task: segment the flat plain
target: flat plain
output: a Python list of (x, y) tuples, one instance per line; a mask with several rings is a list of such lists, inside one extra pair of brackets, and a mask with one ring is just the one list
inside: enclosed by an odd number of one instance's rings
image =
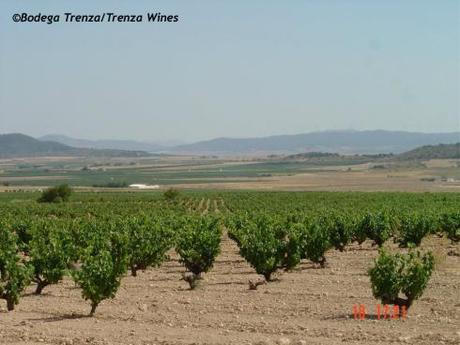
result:
[(0, 160), (0, 189), (5, 191), (18, 190), (42, 189), (50, 185), (66, 183), (84, 190), (134, 190), (127, 187), (131, 184), (157, 185), (162, 189), (173, 187), (183, 189), (229, 189), (307, 191), (423, 191), (460, 192), (460, 159), (436, 159), (413, 161), (394, 161), (366, 160), (362, 157), (346, 157), (317, 160), (285, 160), (277, 158), (235, 157), (158, 156), (147, 158), (101, 158), (51, 157), (6, 159)]

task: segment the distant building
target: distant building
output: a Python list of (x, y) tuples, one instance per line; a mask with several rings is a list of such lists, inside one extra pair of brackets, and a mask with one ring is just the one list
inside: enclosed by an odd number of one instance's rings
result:
[(158, 189), (161, 187), (158, 185), (154, 185), (138, 184), (130, 184), (129, 186), (130, 188), (145, 189)]

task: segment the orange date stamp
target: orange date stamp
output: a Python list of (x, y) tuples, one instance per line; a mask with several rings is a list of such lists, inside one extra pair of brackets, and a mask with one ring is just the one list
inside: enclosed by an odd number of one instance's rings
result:
[[(407, 310), (406, 306), (391, 305), (383, 304), (376, 304), (374, 311), (375, 311), (375, 318), (378, 320), (384, 320), (388, 319), (395, 320), (400, 319), (405, 320), (407, 317)], [(365, 304), (354, 304), (353, 307), (353, 318), (356, 320), (363, 320), (367, 318), (367, 312)]]

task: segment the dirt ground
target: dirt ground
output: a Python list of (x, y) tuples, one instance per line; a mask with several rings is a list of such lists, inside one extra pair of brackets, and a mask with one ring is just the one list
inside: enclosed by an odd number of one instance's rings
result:
[(438, 180), (433, 182), (429, 181), (423, 181), (423, 177), (429, 177), (425, 172), (416, 170), (389, 174), (388, 173), (360, 171), (346, 172), (341, 171), (337, 172), (333, 171), (296, 174), (291, 176), (282, 176), (248, 179), (244, 182), (200, 183), (175, 185), (176, 188), (209, 189), (232, 189), (265, 190), (304, 191), (396, 191), (419, 192), (460, 192), (460, 181), (456, 181), (450, 182)]
[[(460, 344), (460, 256), (446, 255), (450, 251), (459, 254), (459, 247), (450, 245), (448, 241), (434, 237), (425, 240), (424, 247), (433, 249), (438, 260), (438, 265), (422, 298), (416, 301), (405, 320), (376, 320), (374, 316), (377, 302), (372, 296), (369, 281), (365, 272), (378, 252), (367, 244), (351, 246), (346, 252), (331, 251), (327, 253), (328, 267), (323, 269), (315, 268), (306, 260), (294, 272), (279, 274), (279, 280), (259, 287), (257, 291), (248, 290), (248, 279), (255, 280), (259, 278), (238, 254), (236, 245), (226, 237), (223, 242), (222, 250), (213, 269), (207, 274), (197, 290), (189, 291), (187, 283), (179, 279), (184, 269), (179, 263), (175, 254), (162, 267), (140, 272), (137, 277), (126, 276), (116, 297), (102, 302), (93, 318), (86, 317), (90, 307), (81, 297), (79, 289), (68, 279), (57, 285), (46, 288), (42, 296), (32, 295), (33, 285), (28, 290), (15, 311), (7, 313), (4, 305), (0, 304), (0, 344), (143, 344), (266, 344), (419, 344)], [(352, 313), (353, 304), (365, 304), (368, 314), (365, 320), (354, 320)]]

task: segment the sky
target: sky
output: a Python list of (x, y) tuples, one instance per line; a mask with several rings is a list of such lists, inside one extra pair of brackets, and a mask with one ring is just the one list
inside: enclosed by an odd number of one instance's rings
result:
[[(256, 137), (327, 130), (354, 129), (381, 129), (432, 132), (460, 131), (460, 2), (456, 0), (430, 1), (371, 0), (263, 1), (250, 0), (204, 1), (75, 1), (71, 0), (39, 1), (0, 0), (0, 133), (20, 132), (37, 137), (52, 133), (90, 139), (133, 139), (155, 142), (174, 141), (189, 142), (220, 137)], [(158, 12), (180, 16), (177, 23), (141, 23), (64, 23), (64, 12), (98, 15), (107, 12), (144, 15)], [(15, 22), (11, 18), (16, 13), (60, 15), (60, 22), (51, 24)]]

